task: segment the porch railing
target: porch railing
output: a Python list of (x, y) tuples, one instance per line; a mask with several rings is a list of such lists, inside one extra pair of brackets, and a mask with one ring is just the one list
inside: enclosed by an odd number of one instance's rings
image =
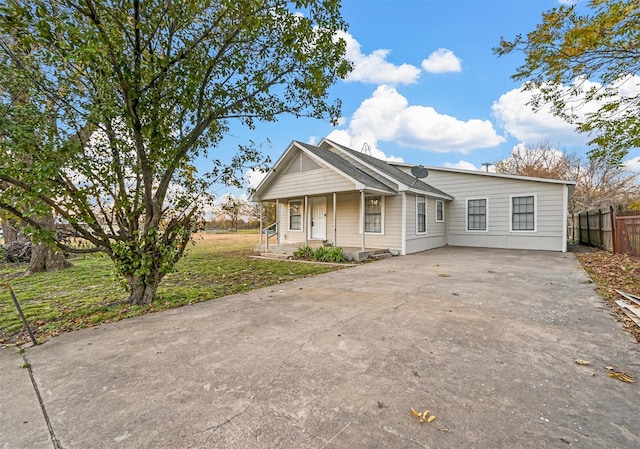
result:
[(261, 232), (266, 235), (266, 251), (270, 250), (269, 249), (269, 239), (273, 236), (277, 236), (277, 229), (278, 221), (275, 222), (268, 226), (263, 228)]

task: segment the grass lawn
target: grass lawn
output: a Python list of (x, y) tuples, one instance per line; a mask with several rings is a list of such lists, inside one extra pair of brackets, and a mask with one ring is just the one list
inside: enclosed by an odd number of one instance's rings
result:
[[(0, 284), (9, 284), (14, 291), (31, 327), (40, 342), (58, 334), (127, 318), (243, 292), (335, 270), (340, 268), (329, 265), (251, 259), (252, 249), (260, 237), (256, 234), (201, 234), (194, 237), (194, 244), (177, 266), (177, 271), (166, 276), (160, 286), (156, 300), (148, 306), (117, 305), (108, 307), (104, 305), (127, 297), (127, 292), (112, 268), (111, 260), (103, 255), (96, 254), (72, 258), (73, 267), (56, 273), (43, 273), (21, 278), (27, 264), (0, 264)], [(19, 316), (8, 291), (0, 288), (0, 343), (27, 342), (29, 338), (22, 326)]]

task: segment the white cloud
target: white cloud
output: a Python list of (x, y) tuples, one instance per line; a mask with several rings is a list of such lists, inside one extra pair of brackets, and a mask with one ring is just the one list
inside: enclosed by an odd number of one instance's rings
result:
[[(550, 106), (545, 104), (535, 113), (529, 104), (536, 92), (532, 91), (524, 91), (522, 87), (510, 91), (500, 97), (492, 106), (495, 117), (509, 134), (522, 141), (549, 141), (560, 142), (565, 145), (586, 145), (591, 138), (588, 134), (579, 133), (575, 130), (575, 126), (552, 114)], [(585, 92), (591, 89), (600, 89), (603, 85), (578, 77), (571, 87), (579, 87), (582, 92), (570, 104), (577, 116), (577, 121), (586, 121), (589, 114), (597, 111), (605, 103), (596, 101), (584, 102)], [(640, 76), (634, 75), (629, 75), (617, 81), (611, 87), (619, 92), (621, 97), (632, 98), (640, 95)], [(563, 87), (565, 93), (569, 92), (569, 87)], [(615, 97), (605, 101), (615, 101)]]
[(552, 114), (548, 105), (544, 105), (536, 113), (529, 104), (534, 93), (520, 89), (512, 90), (504, 94), (493, 104), (492, 109), (496, 118), (510, 135), (521, 141), (541, 141), (548, 140), (577, 145), (584, 144), (589, 140), (588, 136), (580, 134), (575, 131), (575, 126)]
[(461, 60), (450, 50), (441, 48), (429, 54), (428, 58), (423, 60), (421, 65), (424, 70), (430, 73), (438, 73), (461, 72)]
[(465, 170), (478, 171), (480, 170), (473, 164), (469, 162), (462, 160), (461, 160), (456, 163), (445, 162), (443, 165), (446, 168), (461, 169)]
[(431, 107), (416, 105), (409, 105), (408, 100), (390, 86), (380, 86), (374, 92), (371, 97), (362, 102), (351, 118), (348, 129), (331, 132), (330, 138), (358, 150), (365, 143), (370, 144), (373, 154), (377, 147), (378, 140), (393, 141), (402, 146), (443, 153), (455, 151), (465, 153), (475, 149), (493, 147), (502, 143), (506, 140), (497, 134), (489, 121), (476, 119), (464, 121), (439, 113)]
[(244, 175), (244, 179), (249, 188), (256, 188), (259, 184), (264, 178), (268, 174), (257, 170), (251, 169)]
[(639, 173), (640, 173), (640, 157), (636, 157), (634, 158), (633, 158), (623, 162), (624, 168), (632, 172)]
[(374, 50), (371, 54), (367, 55), (363, 54), (360, 43), (350, 34), (343, 31), (338, 31), (337, 37), (346, 40), (346, 58), (352, 62), (354, 67), (352, 72), (348, 76), (347, 81), (358, 81), (379, 84), (389, 84), (393, 85), (402, 84), (411, 84), (416, 82), (420, 74), (420, 69), (412, 65), (404, 63), (398, 66), (390, 63), (386, 59), (391, 50), (385, 49)]

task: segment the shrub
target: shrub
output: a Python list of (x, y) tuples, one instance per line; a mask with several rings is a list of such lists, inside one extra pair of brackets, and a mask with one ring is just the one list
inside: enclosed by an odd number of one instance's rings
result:
[(313, 251), (312, 256), (313, 260), (317, 261), (328, 262), (335, 262), (337, 263), (345, 261), (344, 253), (341, 247), (320, 247)]
[(308, 246), (302, 246), (295, 251), (293, 257), (296, 259), (338, 263), (346, 261), (342, 248), (338, 247), (320, 247), (314, 250)]
[(296, 259), (308, 260), (312, 260), (313, 253), (313, 249), (308, 246), (304, 246), (300, 247), (294, 252), (293, 257)]

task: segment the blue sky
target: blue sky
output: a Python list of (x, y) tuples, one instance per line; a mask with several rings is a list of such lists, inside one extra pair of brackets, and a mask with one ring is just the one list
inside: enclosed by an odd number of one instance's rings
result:
[[(263, 151), (275, 162), (293, 139), (314, 144), (325, 136), (359, 151), (366, 142), (375, 157), (418, 164), (481, 170), (484, 162), (494, 163), (509, 156), (516, 146), (523, 143), (532, 146), (544, 142), (559, 150), (585, 154), (588, 136), (574, 132), (571, 126), (545, 112), (534, 114), (526, 104), (528, 96), (520, 92), (521, 84), (509, 78), (524, 59), (520, 52), (499, 58), (491, 52), (502, 36), (511, 40), (519, 33), (526, 34), (540, 22), (542, 13), (560, 4), (561, 0), (343, 0), (343, 16), (350, 25), (346, 35), (348, 56), (356, 67), (349, 78), (333, 86), (332, 95), (343, 101), (341, 125), (335, 128), (327, 121), (282, 117), (277, 123), (259, 124), (254, 131), (234, 126), (217, 151), (230, 152), (250, 139), (264, 144)], [(639, 170), (638, 151), (634, 150), (628, 155), (629, 167)], [(259, 176), (248, 175), (248, 179), (255, 186)], [(223, 194), (221, 187), (216, 194)]]

